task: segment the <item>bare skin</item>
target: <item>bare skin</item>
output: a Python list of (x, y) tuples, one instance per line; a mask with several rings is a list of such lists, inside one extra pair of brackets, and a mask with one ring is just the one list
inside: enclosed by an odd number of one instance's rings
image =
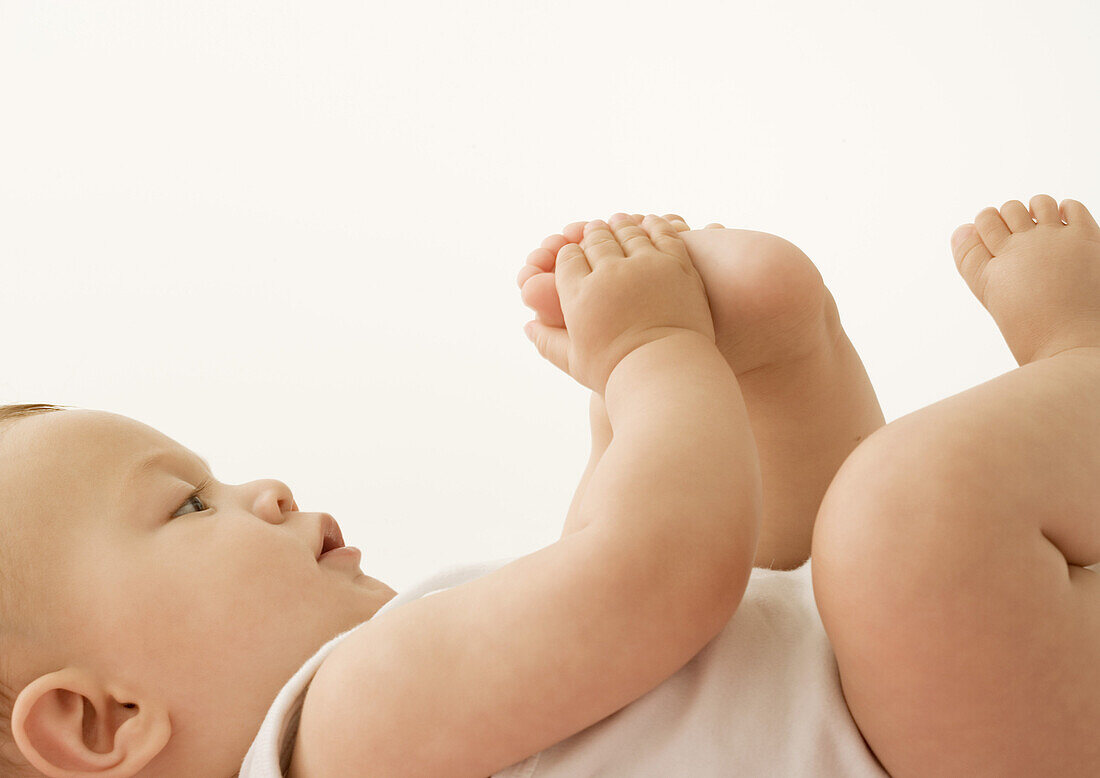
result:
[[(1017, 199), (983, 211), (951, 237), (958, 272), (998, 325), (1020, 368), (879, 427), (850, 454), (829, 484), (813, 525), (814, 595), (838, 664), (845, 700), (863, 736), (883, 766), (894, 776), (1016, 775), (1092, 775), (1100, 772), (1100, 746), (1095, 736), (1100, 717), (1100, 581), (1100, 529), (1095, 505), (1100, 504), (1100, 412), (1096, 400), (1100, 363), (1100, 225), (1080, 202), (1036, 195), (1027, 208)], [(711, 291), (712, 275), (704, 258), (696, 264), (708, 286), (717, 334), (723, 298)], [(758, 402), (739, 375), (754, 431), (770, 425), (757, 420)], [(791, 514), (777, 518), (765, 499), (765, 518), (785, 530), (800, 526)], [(764, 478), (765, 495), (776, 491), (778, 471)], [(593, 402), (594, 428), (600, 418)]]
[[(715, 223), (702, 230), (690, 230), (681, 217), (670, 213), (664, 217), (676, 225), (706, 288), (715, 328), (716, 342), (737, 378), (743, 394), (759, 454), (763, 485), (763, 520), (754, 562), (755, 567), (789, 570), (798, 567), (810, 557), (814, 523), (820, 502), (834, 474), (858, 443), (886, 422), (862, 362), (842, 327), (835, 302), (816, 267), (797, 247), (782, 238), (762, 232), (726, 229)], [(553, 276), (555, 256), (565, 244), (581, 242), (585, 222), (575, 222), (547, 238), (529, 256), (518, 278), (524, 303), (536, 311), (540, 322), (549, 327), (565, 326)], [(594, 394), (591, 399), (592, 454), (573, 499), (562, 536), (579, 528), (576, 512), (589, 477), (613, 436), (601, 396)], [(544, 354), (553, 362), (561, 356)]]
[(2, 644), (4, 683), (15, 692), (5, 756), (51, 778), (82, 775), (190, 777), (230, 775), (238, 767), (273, 699), (288, 678), (328, 639), (371, 618), (397, 592), (358, 570), (357, 558), (322, 559), (327, 514), (301, 512), (288, 485), (271, 478), (233, 485), (216, 480), (203, 459), (162, 433), (134, 419), (97, 410), (69, 409), (0, 424), (0, 523), (20, 586), (17, 593), (29, 612), (6, 622)]
[(837, 661), (846, 702), (868, 744), (892, 777), (1100, 775), (1100, 578), (1092, 568), (1100, 562), (1100, 403), (1100, 227), (1081, 202), (1036, 195), (1028, 208), (1016, 199), (981, 211), (953, 234), (952, 249), (959, 273), (998, 326), (1020, 367), (891, 422), (866, 440), (844, 464), (824, 498), (815, 527), (813, 581), (816, 602)]

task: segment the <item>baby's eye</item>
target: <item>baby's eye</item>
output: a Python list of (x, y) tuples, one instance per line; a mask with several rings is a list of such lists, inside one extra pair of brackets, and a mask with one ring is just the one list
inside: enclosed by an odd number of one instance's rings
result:
[[(210, 480), (206, 480), (196, 489), (180, 507), (180, 510), (190, 506), (202, 506), (201, 508), (197, 508), (197, 512), (202, 512), (208, 509), (202, 497), (204, 491), (210, 483)], [(176, 518), (179, 514), (178, 510), (171, 518)]]
[[(205, 506), (198, 491), (190, 496), (186, 502), (181, 506), (181, 510), (185, 507), (196, 505), (200, 505)], [(200, 512), (207, 509), (204, 507), (196, 509)], [(171, 517), (175, 518), (179, 515), (179, 511)]]

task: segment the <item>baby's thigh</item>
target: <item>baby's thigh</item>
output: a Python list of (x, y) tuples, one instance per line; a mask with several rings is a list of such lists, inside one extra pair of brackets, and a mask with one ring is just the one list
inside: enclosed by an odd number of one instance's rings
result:
[(853, 453), (828, 489), (817, 518), (812, 547), (813, 584), (818, 610), (835, 654), (846, 702), (868, 745), (893, 778), (908, 776), (1100, 774), (1100, 599), (1100, 575), (1072, 564), (1038, 529), (1036, 517), (992, 518), (946, 490), (937, 490), (931, 456), (926, 470), (899, 447), (912, 447), (912, 439), (890, 435), (889, 425)]

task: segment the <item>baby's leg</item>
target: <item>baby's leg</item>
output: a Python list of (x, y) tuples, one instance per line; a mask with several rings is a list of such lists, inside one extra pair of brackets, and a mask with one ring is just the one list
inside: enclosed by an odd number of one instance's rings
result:
[(802, 251), (788, 241), (770, 234), (745, 230), (711, 229), (680, 233), (705, 284), (715, 325), (717, 345), (729, 362), (742, 391), (759, 454), (763, 494), (763, 516), (754, 567), (791, 570), (810, 558), (814, 523), (824, 493), (843, 461), (861, 441), (884, 424), (884, 417), (864, 366), (841, 324), (837, 306), (816, 267)]
[[(793, 569), (810, 557), (815, 515), (829, 482), (845, 458), (860, 441), (885, 422), (865, 369), (841, 326), (836, 305), (811, 260), (789, 241), (766, 233), (728, 229), (688, 230), (680, 216), (664, 217), (684, 227), (680, 234), (706, 287), (716, 331), (716, 341), (739, 381), (760, 457), (763, 493), (763, 517), (754, 566)], [(554, 253), (568, 241), (579, 242), (584, 222), (577, 222), (545, 240), (541, 251), (533, 252), (520, 279), (525, 301), (538, 311), (544, 323), (563, 327), (552, 274)], [(599, 396), (593, 396), (591, 412), (593, 443), (590, 461), (578, 487), (563, 535), (576, 530), (575, 507), (582, 498), (586, 482), (612, 436)]]
[(1037, 225), (1019, 200), (985, 210), (957, 232), (956, 261), (965, 280), (994, 318), (1022, 367), (887, 424), (864, 442), (844, 464), (824, 498), (815, 531), (813, 581), (821, 617), (836, 654), (846, 700), (865, 738), (892, 776), (997, 776), (1100, 775), (1100, 576), (1084, 568), (1100, 561), (1100, 229), (1079, 202), (1063, 201), (1064, 226), (1054, 199), (1039, 195), (1030, 201)]

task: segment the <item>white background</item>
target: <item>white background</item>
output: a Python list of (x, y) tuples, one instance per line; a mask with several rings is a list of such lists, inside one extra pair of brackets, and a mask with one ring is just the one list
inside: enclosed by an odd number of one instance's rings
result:
[(1041, 193), (1081, 200), (1100, 216), (1099, 7), (1095, 2), (678, 2), (180, 2), (0, 2), (0, 325), (4, 334), (0, 403), (49, 402), (114, 411), (148, 423), (211, 460), (217, 478), (230, 484), (272, 476), (290, 484), (302, 510), (334, 513), (349, 543), (363, 548), (363, 570), (399, 590), (444, 565), (526, 554), (556, 540), (588, 453), (587, 391), (540, 358), (521, 330), (534, 315), (521, 302), (515, 278), (529, 251), (569, 221), (608, 217), (613, 211), (680, 213), (695, 227), (711, 222), (783, 235), (806, 251), (820, 268), (877, 389), (888, 421), (1017, 367), (994, 324), (955, 272), (947, 237), (984, 207)]

